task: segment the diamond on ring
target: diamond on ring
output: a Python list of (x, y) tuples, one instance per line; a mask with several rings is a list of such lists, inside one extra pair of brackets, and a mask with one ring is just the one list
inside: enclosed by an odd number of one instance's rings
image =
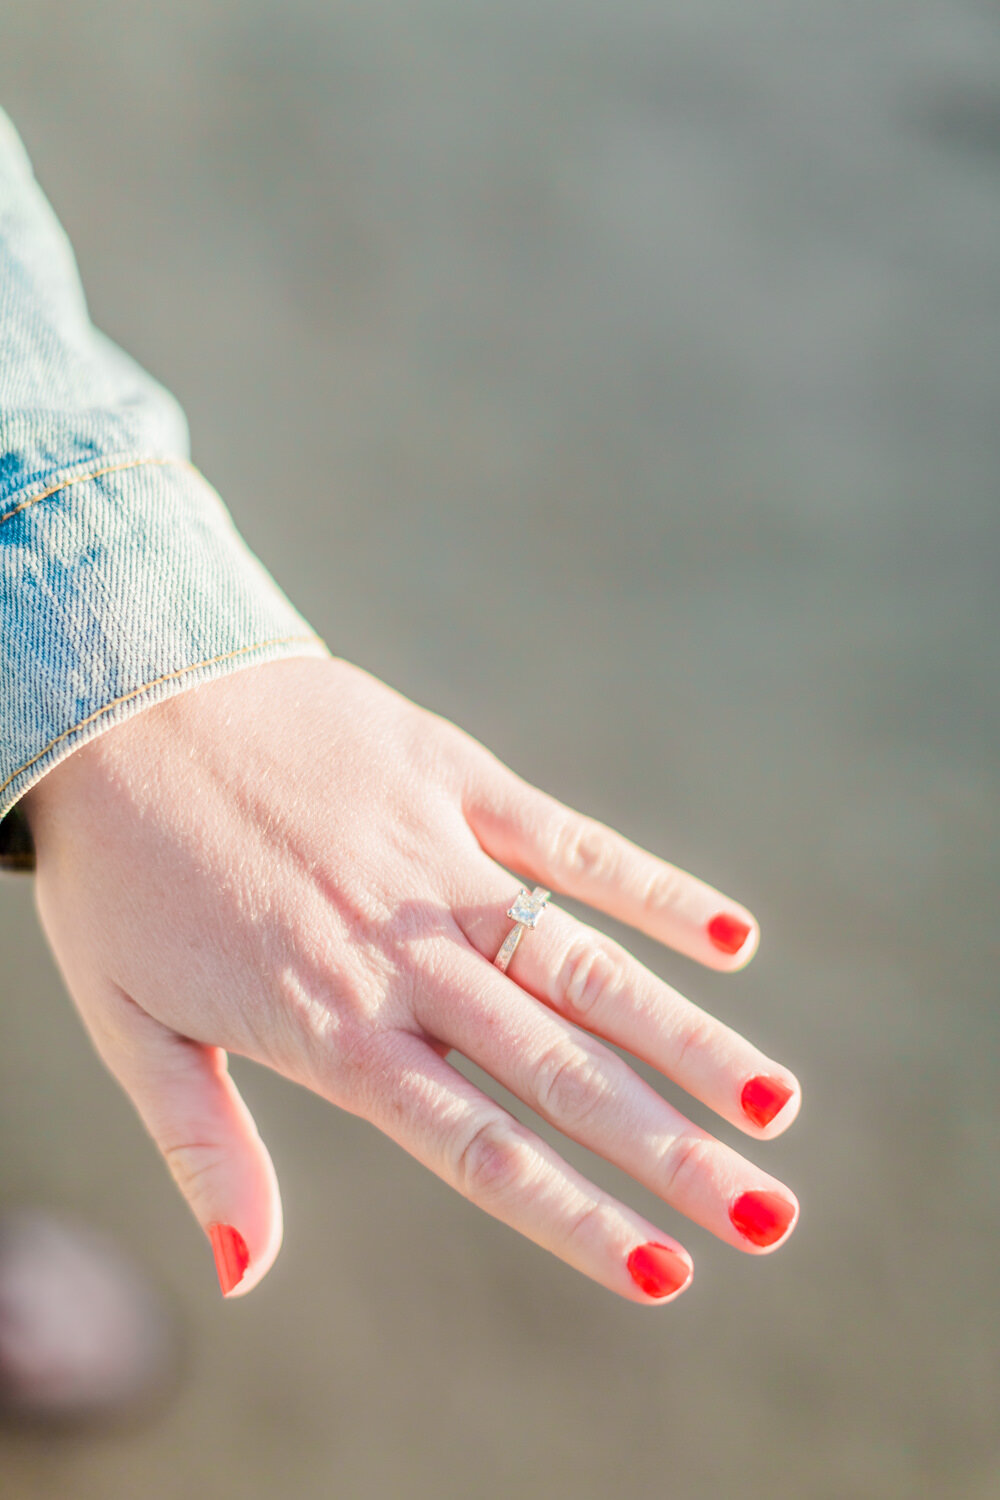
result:
[(538, 887), (533, 893), (522, 887), (507, 913), (510, 918), (523, 925), (532, 928), (536, 925), (550, 893)]
[(515, 925), (508, 934), (494, 960), (494, 964), (505, 973), (525, 930), (535, 927), (551, 893), (540, 886), (530, 892), (522, 886), (507, 913)]

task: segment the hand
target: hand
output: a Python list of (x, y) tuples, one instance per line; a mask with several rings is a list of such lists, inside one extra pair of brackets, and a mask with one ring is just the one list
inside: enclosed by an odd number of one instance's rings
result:
[(717, 971), (740, 968), (757, 948), (757, 927), (747, 910), (523, 781), (471, 737), (343, 661), (297, 658), (247, 667), (146, 708), (60, 761), (23, 799), (37, 849), (36, 898), (40, 919), (66, 984), (101, 1057), (129, 1094), (216, 1250), (224, 1290), (249, 1291), (272, 1265), (281, 1241), (280, 1198), (270, 1158), (227, 1071), (227, 1051), (253, 1058), (370, 1121), (475, 1203), (621, 1296), (648, 1305), (678, 1294), (691, 1278), (691, 1259), (673, 1238), (590, 1182), (446, 1061), (451, 1048), (471, 1059), (558, 1129), (607, 1159), (731, 1245), (754, 1254), (772, 1249), (790, 1233), (799, 1212), (790, 1190), (681, 1115), (598, 1038), (640, 1056), (754, 1139), (781, 1132), (799, 1110), (799, 1086), (789, 1071), (671, 989), (614, 942), (551, 903), (521, 942), (505, 976), (492, 962), (512, 923), (505, 913), (518, 888), (510, 870), (609, 914)]

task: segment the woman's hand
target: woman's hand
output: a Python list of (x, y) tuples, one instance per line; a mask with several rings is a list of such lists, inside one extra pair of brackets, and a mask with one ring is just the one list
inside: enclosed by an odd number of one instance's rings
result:
[(754, 1253), (772, 1249), (791, 1231), (799, 1210), (790, 1190), (677, 1112), (599, 1039), (612, 1042), (650, 1063), (756, 1140), (777, 1135), (797, 1114), (800, 1094), (793, 1074), (671, 989), (618, 945), (551, 903), (521, 942), (505, 976), (492, 962), (512, 924), (506, 913), (518, 889), (510, 870), (625, 922), (713, 969), (731, 971), (749, 961), (759, 937), (746, 909), (521, 780), (471, 737), (339, 659), (287, 659), (245, 668), (148, 707), (59, 762), (23, 799), (37, 848), (36, 900), (44, 931), (97, 1050), (132, 1099), (216, 1250), (223, 1290), (247, 1291), (265, 1275), (281, 1244), (281, 1207), (272, 1164), (226, 1068), (227, 1051), (254, 1058), (373, 1123), (472, 1201), (624, 1298), (648, 1304), (677, 1294), (690, 1279), (691, 1260), (674, 1239), (590, 1182), (447, 1062), (450, 1048), (467, 1056), (564, 1133), (604, 1157), (733, 1246)]

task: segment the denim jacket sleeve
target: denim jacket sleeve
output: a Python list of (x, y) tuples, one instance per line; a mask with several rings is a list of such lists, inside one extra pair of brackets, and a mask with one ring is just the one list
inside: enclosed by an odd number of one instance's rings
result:
[(36, 182), (26, 153), (8, 117), (0, 109), (0, 869), (32, 871), (35, 859), (27, 824), (15, 805), (26, 790), (78, 747), (152, 703), (244, 666), (286, 656), (332, 655), (241, 538), (223, 501), (190, 462), (186, 417), (169, 393), (90, 323), (70, 244)]

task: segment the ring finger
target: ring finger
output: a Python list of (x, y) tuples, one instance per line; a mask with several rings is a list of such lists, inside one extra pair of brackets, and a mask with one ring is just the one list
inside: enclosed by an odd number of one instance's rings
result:
[(640, 930), (710, 968), (730, 972), (745, 966), (758, 948), (759, 930), (752, 913), (702, 880), (642, 849), (612, 828), (569, 807), (524, 780), (481, 748), (462, 806), (470, 828), (484, 852), (499, 862)]
[[(797, 1114), (802, 1097), (798, 1081), (788, 1069), (771, 1059), (736, 1032), (682, 996), (607, 936), (549, 903), (540, 916), (537, 927), (526, 932), (516, 948), (506, 973), (515, 984), (572, 1022), (646, 1061), (737, 1127), (760, 1138), (770, 1138), (784, 1131)], [(513, 925), (507, 913), (516, 888), (513, 879), (491, 860), (475, 861), (476, 889), (486, 885), (493, 895), (484, 905), (457, 909), (456, 918), (473, 947), (491, 963)]]

